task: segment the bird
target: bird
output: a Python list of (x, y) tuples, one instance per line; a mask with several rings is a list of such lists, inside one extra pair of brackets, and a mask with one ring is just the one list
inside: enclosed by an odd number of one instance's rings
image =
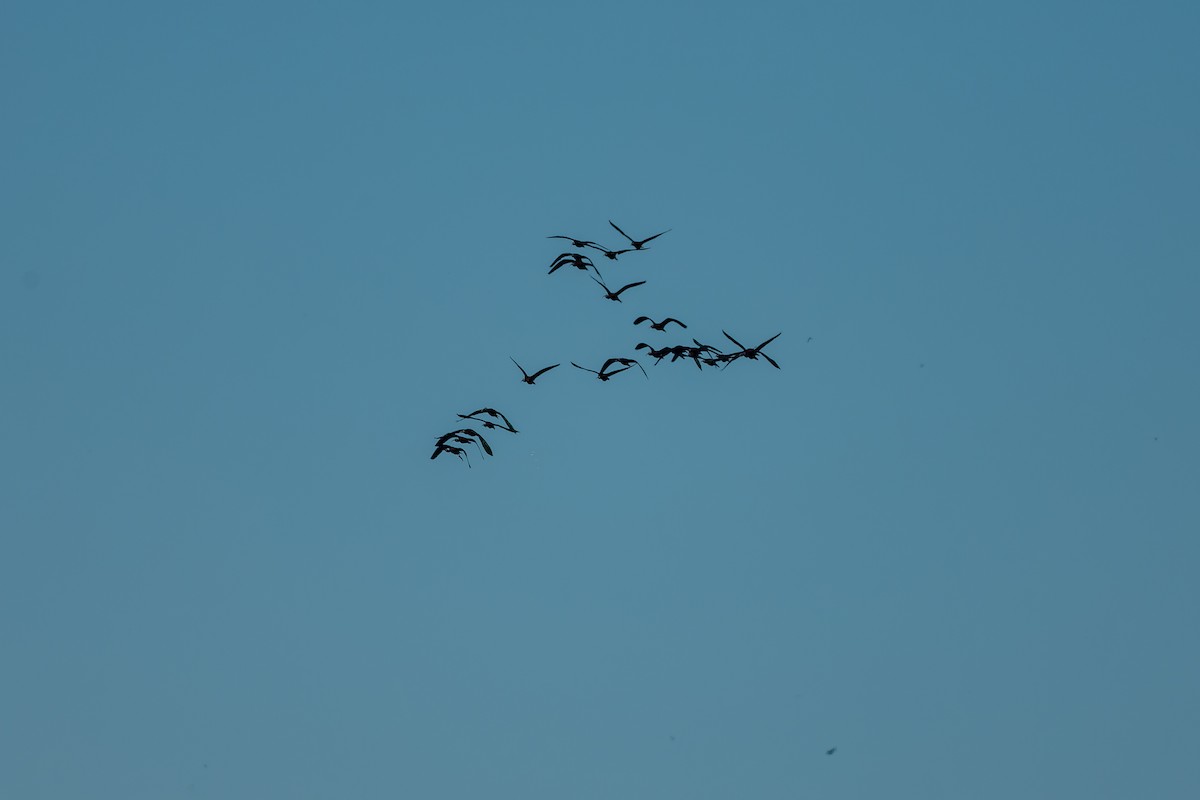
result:
[(610, 365), (614, 363), (620, 363), (626, 368), (630, 368), (635, 364), (643, 373), (648, 380), (648, 375), (639, 362), (631, 358), (615, 357), (609, 359), (602, 365), (601, 372), (605, 372)]
[(826, 751), (826, 755), (832, 755), (836, 752), (837, 748), (836, 745), (835, 747), (831, 748)]
[(581, 248), (591, 246), (595, 246), (597, 243), (590, 241), (577, 239), (574, 237), (562, 235), (552, 235), (545, 238), (553, 238), (563, 239), (571, 241), (572, 245), (577, 248)]
[[(597, 375), (598, 379), (602, 381), (608, 381), (612, 375), (618, 374), (630, 368), (631, 367), (626, 367), (608, 372), (603, 369), (598, 372), (579, 365), (572, 361), (572, 365), (582, 370), (590, 372)], [(609, 362), (606, 362), (606, 367)]]
[[(513, 433), (519, 433), (505, 415), (495, 409), (485, 407), (466, 414), (457, 414), (458, 417), (464, 419), (471, 419), (482, 423), (485, 428), (494, 429), (498, 427)], [(482, 419), (477, 415), (485, 414), (491, 417), (502, 419), (504, 422), (503, 426), (499, 423)]]
[(634, 350), (646, 349), (651, 357), (656, 359), (656, 363), (671, 352), (671, 348), (667, 347), (661, 348), (656, 350), (646, 343), (642, 342), (635, 346)]
[(589, 277), (604, 289), (606, 293), (605, 298), (612, 301), (621, 302), (619, 295), (628, 289), (642, 285), (646, 283), (644, 280), (631, 283), (624, 286), (615, 292), (609, 289), (604, 282), (589, 275)]
[(780, 335), (781, 333), (776, 334), (758, 346), (753, 348), (746, 348), (739, 342), (722, 329), (723, 334), (742, 350), (739, 352), (730, 355), (730, 363), (738, 357), (744, 357), (750, 360), (757, 360), (757, 356), (761, 355), (773, 366), (777, 369), (780, 369), (779, 365), (769, 356), (761, 351), (767, 345)]
[(632, 252), (634, 248), (628, 248), (616, 250), (610, 250), (602, 246), (592, 243), (589, 246), (602, 252), (605, 257), (615, 261), (621, 255), (628, 252)]
[(561, 253), (551, 264), (548, 274), (552, 274), (563, 266), (570, 265), (575, 267), (580, 270), (586, 271), (589, 268), (596, 269), (594, 264), (589, 257), (579, 253), (568, 253)]
[(639, 316), (632, 324), (637, 325), (645, 321), (650, 321), (650, 328), (660, 331), (665, 331), (665, 327), (670, 323), (674, 322), (682, 328), (686, 329), (687, 325), (676, 319), (668, 317), (661, 322), (656, 322), (647, 316)]
[(525, 371), (518, 362), (510, 356), (510, 358), (522, 373), (523, 376), (522, 381), (530, 385), (533, 385), (538, 377), (544, 373), (555, 368), (561, 364), (555, 364), (539, 370), (531, 375), (525, 372)]
[(630, 241), (633, 249), (638, 250), (642, 250), (644, 245), (649, 242), (670, 231), (671, 229), (664, 231), (642, 240), (635, 240), (627, 234), (618, 226), (609, 219), (609, 224), (623, 236)]
[(488, 455), (494, 455), (493, 451), (484, 437), (470, 427), (449, 432), (438, 439), (436, 444), (439, 446), (443, 444), (448, 440), (453, 438), (460, 443), (468, 443), (473, 440), (466, 438), (461, 434), (478, 439), (483, 451)]
[(435, 449), (430, 459), (435, 459), (443, 452), (448, 452), (456, 456), (461, 460), (465, 461), (470, 469), (471, 466), (466, 451), (462, 448), (446, 444), (440, 444)]

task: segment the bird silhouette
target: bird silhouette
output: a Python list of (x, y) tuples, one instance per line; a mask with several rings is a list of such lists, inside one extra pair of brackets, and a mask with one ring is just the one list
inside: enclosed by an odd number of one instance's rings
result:
[(597, 276), (599, 273), (591, 259), (585, 255), (578, 253), (562, 253), (551, 264), (548, 274), (552, 274), (560, 268), (567, 265), (573, 266), (580, 270), (585, 271), (590, 268), (596, 270)]
[(620, 363), (626, 368), (630, 368), (635, 365), (643, 372), (644, 376), (648, 379), (648, 375), (639, 362), (631, 358), (616, 357), (608, 359), (602, 366), (601, 372), (605, 372), (610, 365), (614, 363)]
[(589, 275), (589, 277), (603, 288), (606, 291), (605, 298), (612, 301), (621, 302), (620, 298), (620, 294), (629, 289), (645, 284), (647, 281), (639, 281), (628, 284), (622, 287), (615, 292), (609, 289), (603, 281)]
[(430, 458), (435, 459), (443, 452), (447, 452), (456, 456), (461, 460), (466, 462), (470, 469), (471, 465), (465, 449), (443, 443), (437, 446)]
[(661, 322), (656, 322), (647, 316), (640, 316), (634, 320), (634, 325), (638, 325), (643, 322), (648, 321), (651, 323), (650, 328), (660, 331), (665, 331), (665, 327), (670, 323), (674, 322), (682, 328), (686, 329), (687, 325), (676, 319), (668, 317)]
[(437, 441), (437, 445), (441, 445), (452, 438), (459, 443), (469, 443), (474, 440), (465, 437), (461, 434), (466, 434), (467, 437), (475, 437), (484, 452), (488, 455), (494, 455), (494, 454), (489, 444), (483, 436), (471, 428), (465, 428), (449, 432), (440, 437)]
[(836, 746), (832, 748), (831, 748), (826, 751), (826, 755), (832, 755), (836, 752), (837, 748)]
[[(571, 364), (577, 368), (597, 375), (598, 379), (602, 381), (607, 381), (614, 375), (631, 368), (627, 366), (619, 369), (606, 372), (604, 368), (599, 372), (579, 365), (572, 361)], [(604, 365), (607, 366), (613, 360), (611, 360)]]
[(740, 348), (742, 348), (741, 352), (730, 354), (729, 363), (738, 358), (743, 357), (752, 360), (757, 360), (759, 354), (778, 370), (780, 367), (770, 356), (760, 351), (782, 333), (778, 333), (754, 348), (747, 348), (722, 329), (722, 333), (736, 345)]
[[(492, 408), (482, 408), (466, 414), (457, 414), (458, 417), (464, 419), (471, 419), (482, 423), (485, 428), (490, 429), (494, 429), (498, 427), (513, 433), (519, 433), (504, 414)], [(480, 414), (485, 414), (493, 418), (493, 422), (479, 417)], [(497, 418), (503, 420), (504, 425), (494, 421)]]
[(642, 250), (644, 245), (649, 242), (670, 231), (671, 229), (664, 231), (642, 240), (635, 240), (627, 234), (618, 226), (609, 219), (609, 224), (623, 236), (628, 239), (633, 249), (638, 250)]
[(625, 253), (632, 252), (634, 248), (628, 248), (616, 250), (610, 250), (594, 243), (587, 245), (602, 252), (604, 256), (613, 261), (617, 260), (619, 256)]
[(667, 347), (661, 348), (656, 350), (647, 343), (641, 342), (635, 346), (634, 350), (646, 349), (651, 357), (656, 359), (656, 363), (671, 352), (671, 348)]
[(561, 364), (555, 364), (539, 370), (531, 375), (527, 373), (516, 360), (509, 357), (522, 373), (523, 376), (522, 381), (530, 385), (533, 385), (538, 377), (544, 373), (553, 369)]
[(592, 246), (596, 246), (597, 243), (585, 240), (580, 240), (570, 236), (560, 235), (552, 235), (545, 238), (558, 239), (562, 239), (571, 241), (572, 245), (577, 248), (580, 248)]

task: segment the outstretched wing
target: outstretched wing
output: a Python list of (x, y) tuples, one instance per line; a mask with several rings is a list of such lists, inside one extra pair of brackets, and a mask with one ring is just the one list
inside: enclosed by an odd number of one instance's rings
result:
[(633, 288), (642, 285), (647, 282), (643, 280), (625, 285), (615, 293), (618, 296), (629, 288)]
[(522, 373), (525, 378), (529, 378), (530, 377), (517, 361), (510, 356), (510, 360), (515, 364)]
[(610, 219), (608, 223), (624, 237), (632, 243), (635, 241), (630, 237), (621, 229), (613, 222)]
[(648, 321), (654, 324), (653, 320), (647, 316), (640, 316), (634, 320), (633, 324), (636, 325), (640, 324), (643, 322)]
[(538, 371), (533, 374), (530, 378), (532, 380), (536, 380), (536, 378), (544, 373), (549, 371), (559, 366), (559, 364), (554, 364)]
[(673, 322), (680, 326), (681, 328), (686, 329), (687, 325), (676, 319), (668, 317), (661, 323), (664, 327), (670, 323)]
[(670, 231), (672, 229), (667, 229), (667, 230), (654, 235), (646, 239), (642, 240), (641, 245), (647, 243)]
[(594, 374), (600, 374), (595, 371), (585, 367), (583, 367), (572, 361), (570, 362), (573, 366), (582, 370), (590, 372)]
[(743, 351), (747, 349), (739, 342), (722, 329), (722, 333), (731, 341), (738, 347), (742, 349)]
[(468, 434), (476, 438), (482, 446), (483, 450), (490, 456), (494, 454), (489, 444), (482, 435), (472, 429), (463, 429), (463, 432)]
[(754, 349), (757, 351), (759, 351), (780, 336), (781, 332), (771, 337), (767, 340)]

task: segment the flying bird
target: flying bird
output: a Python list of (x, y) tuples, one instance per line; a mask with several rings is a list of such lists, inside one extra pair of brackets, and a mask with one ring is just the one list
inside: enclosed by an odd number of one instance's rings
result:
[(779, 336), (782, 333), (778, 333), (754, 348), (746, 348), (739, 342), (722, 329), (722, 333), (736, 345), (740, 348), (742, 348), (741, 352), (731, 354), (729, 359), (730, 363), (737, 358), (744, 357), (750, 360), (757, 360), (759, 354), (777, 369), (780, 369), (779, 365), (769, 356), (761, 351), (766, 346)]
[(570, 236), (560, 235), (552, 235), (545, 238), (552, 238), (563, 239), (571, 241), (572, 245), (577, 248), (581, 248), (591, 246), (596, 246), (597, 243), (585, 240), (580, 240)]
[(638, 325), (648, 320), (651, 323), (650, 328), (660, 331), (665, 331), (665, 327), (670, 323), (674, 322), (682, 328), (686, 329), (687, 325), (676, 319), (668, 317), (661, 322), (656, 322), (647, 316), (640, 316), (634, 320), (634, 325)]
[(609, 359), (602, 365), (601, 372), (605, 372), (610, 365), (614, 363), (619, 363), (628, 369), (635, 365), (643, 372), (644, 376), (648, 379), (648, 375), (639, 362), (631, 358), (615, 357)]
[(471, 467), (466, 451), (462, 448), (446, 444), (440, 444), (435, 449), (430, 459), (435, 459), (443, 452), (448, 452), (456, 456), (461, 460), (466, 462), (469, 468)]
[[(548, 274), (552, 274), (561, 267), (568, 265), (573, 266), (580, 270), (586, 271), (589, 268), (596, 270), (595, 265), (589, 257), (579, 253), (562, 253), (552, 262)], [(601, 274), (597, 270), (597, 275)]]
[(621, 255), (628, 252), (632, 252), (634, 248), (628, 248), (616, 250), (611, 250), (591, 242), (588, 246), (601, 251), (605, 257), (615, 261)]
[(642, 240), (635, 240), (627, 234), (618, 226), (609, 219), (609, 224), (623, 236), (628, 239), (634, 250), (642, 250), (644, 245), (649, 242), (670, 231), (671, 229), (664, 231)]
[(539, 370), (531, 375), (527, 373), (516, 360), (509, 357), (522, 373), (523, 376), (522, 381), (530, 385), (533, 385), (538, 377), (544, 373), (553, 369), (561, 364), (555, 364)]
[(667, 347), (661, 348), (656, 350), (646, 343), (642, 342), (637, 344), (634, 349), (639, 350), (643, 348), (647, 350), (650, 356), (656, 359), (656, 363), (671, 352), (671, 348)]
[[(579, 365), (572, 361), (572, 365), (582, 370), (590, 372), (596, 375), (600, 381), (607, 381), (614, 375), (624, 371), (630, 368), (628, 366), (608, 372), (607, 373), (603, 367), (599, 372)], [(613, 360), (611, 360), (604, 365), (607, 366)]]
[(832, 755), (836, 752), (837, 748), (836, 746), (832, 748), (831, 748), (826, 751), (826, 755)]
[(437, 446), (441, 446), (448, 440), (453, 439), (460, 443), (470, 443), (474, 440), (465, 437), (474, 437), (478, 440), (478, 444), (487, 455), (494, 455), (493, 451), (484, 437), (474, 430), (470, 428), (465, 428), (446, 433), (437, 440)]
[(629, 289), (645, 284), (647, 281), (639, 281), (628, 284), (622, 287), (618, 290), (614, 292), (601, 280), (599, 280), (589, 275), (589, 277), (603, 288), (606, 291), (605, 298), (612, 301), (621, 302), (620, 298), (620, 294)]
[[(519, 433), (504, 414), (492, 408), (482, 408), (466, 414), (457, 414), (458, 417), (464, 419), (471, 419), (482, 423), (485, 428), (490, 429), (494, 429), (498, 427), (513, 433)], [(493, 418), (492, 422), (479, 417), (480, 414), (485, 414)], [(503, 420), (503, 425), (493, 420), (498, 418)]]

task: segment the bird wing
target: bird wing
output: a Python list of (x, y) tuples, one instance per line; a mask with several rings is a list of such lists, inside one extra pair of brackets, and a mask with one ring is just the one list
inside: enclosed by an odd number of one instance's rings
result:
[(766, 346), (776, 339), (781, 333), (781, 332), (771, 337), (767, 340), (754, 349), (757, 351), (759, 351)]
[(571, 364), (577, 368), (586, 371), (590, 372), (594, 374), (600, 374), (593, 370), (581, 366), (572, 361)]
[(536, 380), (536, 378), (544, 373), (549, 371), (561, 365), (559, 364), (554, 364), (538, 371), (533, 374), (530, 378), (532, 380)]
[(600, 371), (602, 373), (607, 372), (608, 367), (614, 363), (618, 363), (625, 364), (627, 360), (617, 357), (613, 357), (615, 358), (610, 358), (604, 362)]
[(633, 324), (637, 325), (645, 321), (648, 321), (654, 324), (654, 320), (653, 320), (647, 316), (640, 316), (634, 320)]
[(626, 290), (634, 287), (642, 285), (647, 282), (643, 280), (625, 285), (614, 294), (618, 295), (618, 296)]
[(510, 430), (515, 433), (516, 429), (511, 423), (505, 415), (495, 409), (489, 408), (482, 410), (494, 417), (498, 417), (503, 420)]
[(510, 360), (515, 364), (522, 373), (524, 377), (528, 378), (530, 377), (522, 367), (510, 355)]
[(657, 238), (667, 232), (670, 232), (671, 229), (667, 229), (666, 231), (661, 232), (641, 241), (641, 244), (645, 245), (644, 244)]
[(687, 325), (676, 319), (668, 317), (661, 322), (664, 327), (668, 324), (672, 322), (678, 324), (681, 328), (686, 329)]
[(623, 236), (628, 239), (632, 244), (634, 240), (630, 237), (621, 229), (613, 222), (609, 219), (609, 224)]
[(490, 446), (484, 437), (480, 434), (467, 428), (466, 431), (477, 439), (482, 446), (483, 450), (490, 456), (494, 454)]
[(606, 293), (610, 292), (610, 291), (604, 282), (590, 275), (588, 277), (602, 287), (606, 292)]
[(731, 341), (737, 346), (743, 350), (748, 349), (722, 329), (722, 333)]
[(760, 352), (759, 354), (764, 358), (773, 366), (777, 369), (781, 369), (779, 365), (768, 355), (764, 353)]

